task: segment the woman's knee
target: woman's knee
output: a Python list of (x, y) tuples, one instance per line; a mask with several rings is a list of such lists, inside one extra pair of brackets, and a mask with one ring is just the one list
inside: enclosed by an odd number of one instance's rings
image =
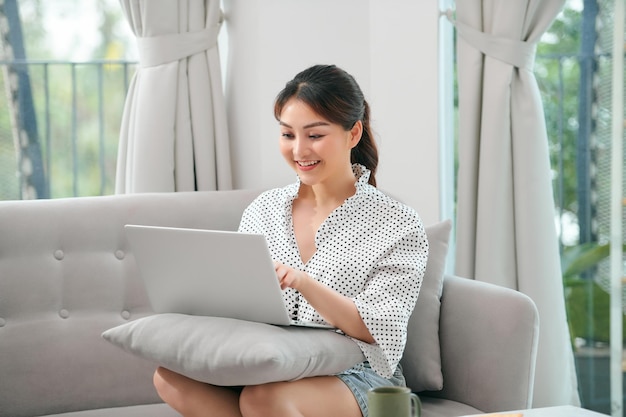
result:
[(240, 395), (239, 400), (239, 406), (241, 411), (244, 416), (254, 416), (254, 413), (259, 410), (259, 404), (262, 400), (263, 385), (256, 386), (248, 386), (244, 387)]
[(177, 393), (180, 391), (175, 388), (175, 382), (177, 374), (165, 368), (159, 367), (156, 370), (153, 376), (153, 384), (160, 398), (165, 402), (173, 406), (178, 402)]
[[(263, 384), (261, 385), (246, 386), (242, 391), (239, 398), (239, 405), (242, 415), (248, 417), (252, 417), (266, 415), (269, 411), (274, 410), (277, 404), (277, 400), (281, 398), (277, 384)], [(286, 399), (282, 398), (284, 404)]]

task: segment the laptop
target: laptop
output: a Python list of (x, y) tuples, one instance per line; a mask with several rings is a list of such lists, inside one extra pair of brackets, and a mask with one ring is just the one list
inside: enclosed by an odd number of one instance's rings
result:
[(194, 315), (224, 317), (284, 326), (300, 326), (332, 329), (332, 326), (316, 323), (295, 321), (291, 319), (284, 302), (266, 240), (263, 235), (223, 231), (138, 225), (125, 225), (126, 234), (133, 252), (153, 310), (157, 313), (177, 313)]

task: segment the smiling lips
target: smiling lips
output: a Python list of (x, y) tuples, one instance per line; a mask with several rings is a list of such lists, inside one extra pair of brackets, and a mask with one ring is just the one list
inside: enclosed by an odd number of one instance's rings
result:
[(312, 161), (296, 161), (296, 163), (300, 169), (300, 170), (305, 171), (311, 170), (315, 168), (320, 162), (319, 160), (316, 160)]

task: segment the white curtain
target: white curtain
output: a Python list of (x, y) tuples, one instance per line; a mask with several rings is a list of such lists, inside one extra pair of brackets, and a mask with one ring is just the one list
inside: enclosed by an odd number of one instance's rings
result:
[(137, 39), (139, 54), (139, 66), (131, 82), (124, 109), (117, 162), (116, 193), (158, 192), (231, 189), (230, 153), (217, 39), (222, 20), (220, 0), (120, 0), (123, 11)]
[(535, 46), (563, 6), (565, 0), (458, 0), (456, 4), (456, 21), (449, 15), (457, 29), (457, 56), (459, 92), (459, 157), (456, 274), (516, 289), (530, 296), (537, 305), (540, 316), (540, 335), (533, 403), (535, 407), (568, 404), (579, 405), (575, 367), (566, 316), (557, 236), (546, 128), (540, 94), (533, 72)]

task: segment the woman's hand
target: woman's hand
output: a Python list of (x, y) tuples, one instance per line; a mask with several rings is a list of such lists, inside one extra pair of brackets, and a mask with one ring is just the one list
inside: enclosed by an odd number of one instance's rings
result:
[(304, 282), (312, 278), (306, 273), (283, 264), (279, 262), (275, 261), (274, 266), (276, 273), (281, 289), (292, 288), (299, 290)]
[(366, 342), (367, 343), (375, 343), (375, 341), (362, 319), (352, 299), (342, 295), (333, 289), (317, 281), (305, 272), (293, 268), (275, 261), (274, 265), (277, 277), (279, 281), (281, 289), (290, 288), (297, 290), (318, 313), (330, 324), (342, 330), (345, 334)]

